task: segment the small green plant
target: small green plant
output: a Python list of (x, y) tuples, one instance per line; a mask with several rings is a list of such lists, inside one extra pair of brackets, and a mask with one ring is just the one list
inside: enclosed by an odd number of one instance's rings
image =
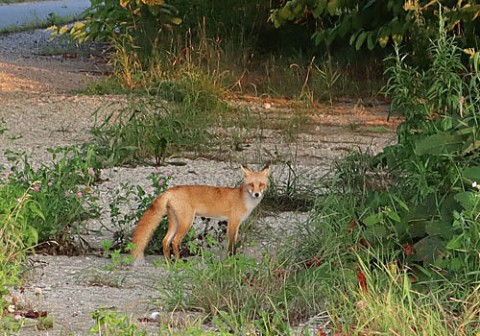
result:
[(95, 325), (89, 330), (89, 334), (93, 335), (114, 336), (142, 336), (147, 335), (146, 331), (141, 330), (136, 324), (134, 324), (128, 316), (120, 314), (116, 311), (108, 309), (97, 309), (92, 313), (92, 317), (95, 321)]
[(7, 130), (5, 121), (2, 119), (0, 119), (0, 136), (3, 135), (6, 130)]
[(337, 83), (341, 76), (341, 73), (339, 69), (334, 67), (332, 63), (331, 57), (329, 54), (325, 62), (319, 66), (320, 65), (315, 65), (314, 68), (315, 69), (316, 89), (321, 92), (323, 96), (329, 100), (330, 104), (333, 104), (333, 98), (335, 95), (335, 91)]
[(291, 162), (287, 161), (278, 171), (284, 182), (279, 183), (276, 179), (270, 178), (269, 185), (262, 206), (268, 210), (295, 211), (307, 211), (312, 208), (318, 195), (318, 186), (314, 183), (306, 183), (305, 177), (298, 173)]
[[(101, 242), (104, 257), (110, 259), (102, 269), (94, 269), (90, 272), (86, 272), (85, 274), (84, 280), (93, 286), (106, 286), (120, 288), (124, 286), (128, 276), (128, 273), (122, 271), (125, 265), (131, 264), (133, 260), (130, 255), (125, 256), (121, 254), (121, 250), (119, 249), (112, 250), (113, 242), (109, 240), (106, 240)], [(134, 245), (130, 243), (123, 249), (127, 252), (131, 251)]]
[(48, 330), (53, 328), (54, 326), (54, 321), (53, 317), (49, 316), (45, 317), (39, 317), (36, 324), (35, 328), (38, 330)]

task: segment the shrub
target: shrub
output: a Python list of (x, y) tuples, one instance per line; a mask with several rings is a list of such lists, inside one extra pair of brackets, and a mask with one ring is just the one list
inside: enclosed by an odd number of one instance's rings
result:
[(72, 147), (65, 147), (49, 150), (52, 156), (52, 164), (43, 164), (38, 168), (32, 166), (27, 156), (19, 153), (8, 152), (9, 158), (14, 164), (9, 172), (5, 172), (7, 179), (6, 184), (13, 190), (23, 190), (30, 189), (30, 199), (34, 206), (24, 213), (24, 219), (37, 230), (39, 242), (56, 241), (65, 248), (74, 244), (74, 236), (80, 233), (82, 226), (82, 221), (88, 218), (97, 217), (99, 214), (96, 202), (98, 198), (94, 186), (98, 165), (93, 147), (86, 147), (82, 148)]

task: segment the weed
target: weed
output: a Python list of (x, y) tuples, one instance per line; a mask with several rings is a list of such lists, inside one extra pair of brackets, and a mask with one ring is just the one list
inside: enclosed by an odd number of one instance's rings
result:
[(312, 207), (318, 195), (318, 189), (315, 183), (304, 183), (304, 177), (298, 174), (297, 173), (294, 168), (292, 162), (288, 161), (277, 171), (284, 181), (281, 185), (274, 179), (270, 177), (269, 187), (265, 195), (262, 205), (268, 211), (309, 211)]
[(107, 165), (114, 165), (143, 161), (154, 160), (155, 164), (161, 164), (169, 156), (179, 150), (197, 150), (211, 143), (211, 136), (208, 129), (217, 122), (225, 107), (212, 92), (194, 90), (197, 79), (188, 77), (181, 88), (182, 104), (166, 107), (165, 103), (154, 97), (145, 100), (137, 99), (131, 99), (128, 106), (124, 108), (118, 113), (112, 113), (98, 126), (93, 129), (100, 154)]
[(334, 89), (336, 89), (337, 81), (341, 78), (341, 73), (339, 69), (334, 67), (332, 63), (331, 57), (329, 54), (325, 61), (321, 66), (316, 65), (314, 66), (316, 77), (316, 87), (318, 87), (318, 90), (323, 93), (322, 95), (327, 97), (330, 103), (333, 104)]
[(212, 317), (212, 323), (223, 332), (232, 332), (236, 334), (244, 334), (250, 332), (265, 334), (288, 334), (290, 330), (290, 323), (297, 324), (306, 316), (323, 305), (320, 298), (314, 294), (321, 273), (312, 269), (310, 273), (301, 271), (288, 278), (290, 270), (272, 260), (260, 262), (241, 256), (230, 257), (222, 261), (206, 253), (201, 257), (189, 262), (171, 266), (170, 273), (160, 284), (163, 288), (161, 292), (161, 302), (169, 307), (181, 310), (194, 310), (203, 312)]
[[(107, 286), (117, 288), (123, 287), (129, 274), (120, 272), (124, 266), (132, 263), (132, 257), (129, 255), (123, 256), (120, 249), (112, 250), (113, 242), (111, 241), (102, 241), (103, 254), (105, 258), (110, 258), (111, 262), (105, 265), (101, 270), (95, 269), (91, 272), (87, 272), (82, 276), (89, 285), (96, 286)], [(127, 252), (131, 251), (134, 246), (130, 243), (123, 249)]]
[(92, 317), (95, 321), (95, 325), (88, 332), (93, 335), (99, 335), (111, 336), (115, 335), (122, 336), (142, 336), (148, 334), (144, 331), (139, 329), (139, 327), (130, 320), (128, 316), (122, 315), (115, 311), (107, 309), (97, 309), (92, 313)]
[(39, 317), (37, 321), (36, 328), (38, 330), (45, 330), (52, 329), (54, 326), (54, 319), (50, 316), (46, 316), (48, 317)]
[[(358, 259), (357, 278), (365, 279), (364, 286), (360, 284), (354, 277), (346, 281), (348, 287), (335, 290), (331, 293), (333, 299), (329, 311), (336, 327), (336, 332), (373, 333), (386, 333), (398, 335), (410, 335), (414, 334), (431, 335), (471, 335), (478, 327), (478, 322), (473, 319), (469, 312), (478, 309), (472, 298), (478, 294), (478, 288), (470, 289), (465, 292), (453, 283), (445, 283), (441, 287), (432, 282), (417, 284), (411, 270), (398, 267), (395, 263), (377, 263), (373, 269), (365, 265), (362, 259)], [(462, 292), (461, 297), (465, 298), (462, 309), (457, 307), (455, 301), (462, 300), (456, 296)]]
[(2, 119), (0, 119), (0, 136), (3, 135), (6, 130), (7, 130), (5, 121)]

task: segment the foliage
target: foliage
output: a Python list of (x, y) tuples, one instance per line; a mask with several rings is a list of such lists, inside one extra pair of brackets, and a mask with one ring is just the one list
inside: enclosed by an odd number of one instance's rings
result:
[(120, 336), (142, 336), (147, 335), (146, 331), (140, 330), (138, 326), (132, 322), (128, 316), (119, 314), (119, 313), (113, 310), (105, 309), (97, 309), (92, 313), (92, 317), (95, 321), (95, 325), (91, 328), (89, 332), (91, 335)]
[[(312, 36), (316, 44), (332, 45), (337, 40), (346, 39), (357, 50), (365, 46), (371, 50), (377, 46), (384, 47), (390, 43), (399, 43), (403, 41), (408, 41), (414, 44), (427, 40), (435, 32), (431, 29), (435, 26), (438, 6), (442, 7), (449, 24), (449, 29), (461, 32), (470, 45), (475, 44), (476, 38), (475, 29), (477, 25), (475, 20), (480, 13), (480, 6), (475, 0), (454, 2), (450, 1), (408, 1), (404, 2), (392, 0), (385, 1), (379, 0), (345, 1), (337, 0), (333, 1), (321, 0), (291, 0), (286, 2), (284, 6), (272, 12), (271, 19), (277, 27), (283, 25), (287, 22), (314, 24), (316, 29)], [(415, 50), (420, 51), (420, 47)]]
[(160, 299), (163, 305), (182, 310), (194, 309), (202, 311), (212, 318), (212, 323), (222, 331), (238, 334), (254, 333), (269, 334), (289, 334), (291, 330), (290, 323), (296, 324), (320, 308), (323, 302), (316, 294), (323, 274), (323, 268), (300, 270), (288, 276), (290, 271), (276, 261), (266, 259), (260, 263), (254, 259), (239, 255), (220, 260), (208, 253), (193, 262), (174, 264), (170, 269), (169, 275), (159, 283), (163, 287)]
[[(135, 186), (129, 185), (125, 183), (121, 185), (119, 189), (112, 192), (112, 197), (113, 201), (109, 203), (110, 211), (110, 216), (114, 229), (114, 242), (109, 246), (104, 246), (105, 250), (128, 248), (128, 243), (131, 236), (131, 228), (138, 223), (140, 218), (156, 197), (167, 189), (172, 176), (170, 173), (164, 175), (159, 172), (154, 172), (148, 177), (152, 184), (155, 192), (148, 193), (139, 185)], [(154, 235), (149, 245), (148, 251), (161, 252), (161, 242), (167, 231), (166, 220), (163, 220)], [(115, 261), (115, 259), (112, 254), (112, 260)]]
[[(477, 177), (479, 127), (477, 120), (478, 103), (480, 98), (478, 87), (478, 79), (475, 73), (467, 73), (460, 61), (460, 52), (451, 38), (447, 38), (441, 23), (440, 36), (432, 46), (433, 61), (430, 68), (423, 72), (407, 67), (397, 52), (396, 63), (387, 71), (392, 74), (387, 91), (392, 95), (392, 110), (405, 116), (405, 120), (397, 129), (399, 144), (386, 149), (376, 158), (388, 167), (391, 173), (401, 184), (392, 186), (390, 194), (396, 193), (404, 202), (403, 209), (395, 209), (396, 233), (404, 243), (413, 244), (415, 251), (408, 259), (428, 265), (432, 263), (444, 269), (454, 275), (458, 269), (474, 269), (479, 261), (473, 249), (461, 248), (462, 254), (451, 246), (461, 247), (453, 243), (463, 229), (458, 221), (466, 220), (469, 233), (474, 234), (477, 225), (471, 216), (464, 217), (471, 208), (474, 197), (466, 196), (474, 194), (469, 189)], [(366, 218), (374, 222), (380, 222), (381, 218), (374, 214)], [(470, 260), (467, 265), (465, 259)]]
[(373, 333), (403, 335), (401, 336), (416, 335), (474, 335), (479, 326), (478, 321), (474, 316), (478, 311), (478, 288), (466, 288), (457, 283), (446, 283), (442, 286), (438, 286), (433, 282), (425, 282), (421, 284), (417, 284), (413, 281), (411, 273), (407, 268), (400, 267), (394, 262), (390, 263), (378, 262), (373, 269), (358, 259), (359, 264), (357, 271), (365, 281), (364, 286), (356, 279), (349, 281), (345, 279), (330, 293), (332, 301), (328, 308), (337, 332), (360, 334), (369, 334)]
[(7, 303), (4, 297), (8, 292), (7, 287), (19, 284), (21, 271), (21, 263), (25, 261), (27, 252), (38, 240), (38, 236), (37, 232), (29, 220), (29, 213), (37, 213), (38, 217), (43, 217), (36, 203), (32, 198), (33, 189), (33, 185), (27, 187), (23, 190), (14, 187), (1, 181), (0, 186), (0, 317), (3, 316)]
[(94, 184), (98, 164), (93, 147), (87, 147), (82, 148), (72, 147), (63, 147), (49, 150), (53, 161), (49, 164), (43, 164), (37, 168), (31, 165), (26, 155), (7, 151), (8, 159), (14, 163), (10, 171), (5, 172), (6, 184), (11, 190), (16, 191), (18, 198), (23, 190), (30, 189), (29, 195), (32, 205), (23, 215), (25, 220), (37, 230), (39, 243), (53, 240), (67, 248), (73, 242), (74, 236), (82, 230), (82, 220), (98, 216), (99, 212), (96, 203), (98, 196), (95, 191)]
[[(407, 56), (398, 49), (393, 57), (388, 59), (388, 84), (385, 90), (391, 98), (391, 115), (400, 115), (404, 121), (397, 129), (398, 143), (388, 147), (376, 156), (360, 152), (337, 162), (333, 180), (325, 196), (319, 199), (308, 223), (293, 242), (287, 241), (283, 258), (291, 263), (323, 267), (326, 286), (321, 288), (328, 299), (329, 309), (339, 331), (358, 333), (392, 333), (409, 336), (412, 332), (433, 335), (468, 335), (479, 328), (474, 316), (478, 313), (478, 270), (479, 266), (480, 224), (478, 216), (480, 165), (478, 153), (478, 114), (480, 98), (478, 73), (462, 65), (460, 59), (462, 55), (453, 38), (449, 37), (441, 20), (438, 39), (434, 40), (428, 50), (431, 62), (429, 67), (423, 70), (408, 65)], [(398, 320), (407, 321), (403, 326), (398, 326)]]
[[(133, 258), (130, 254), (126, 255), (122, 255), (120, 249), (113, 249), (113, 242), (109, 240), (106, 240), (101, 242), (104, 257), (111, 259), (103, 268), (99, 269), (95, 268), (81, 275), (85, 282), (92, 286), (98, 286), (107, 287), (105, 286), (120, 288), (124, 286), (127, 279), (128, 273), (123, 272), (124, 266), (132, 263)], [(128, 243), (124, 249), (126, 252), (130, 252), (134, 247), (132, 243)]]
[(167, 107), (163, 100), (155, 97), (144, 99), (131, 99), (128, 105), (118, 113), (112, 113), (98, 126), (93, 130), (100, 155), (106, 165), (120, 165), (128, 163), (147, 161), (154, 158), (155, 164), (161, 164), (170, 155), (180, 149), (195, 150), (208, 143), (211, 137), (208, 130), (227, 107), (215, 93), (207, 89), (196, 91), (194, 89), (200, 78), (193, 78), (186, 75), (185, 81), (181, 83), (172, 83), (164, 82), (158, 90), (167, 99), (181, 102)]
[(169, 24), (177, 24), (182, 23), (180, 19), (176, 17), (177, 11), (173, 6), (169, 5), (163, 0), (109, 0), (105, 1), (91, 0), (91, 6), (82, 14), (85, 18), (84, 21), (75, 23), (72, 27), (64, 26), (58, 29), (54, 30), (54, 35), (69, 32), (72, 39), (81, 43), (87, 41), (105, 41), (110, 42), (123, 39), (130, 40), (133, 46), (137, 45), (148, 46), (147, 50), (139, 51), (147, 54), (151, 53), (153, 47), (158, 43), (157, 36), (160, 30)]
[(70, 26), (66, 25), (59, 28), (55, 26), (51, 27), (52, 37), (68, 35), (71, 40), (80, 43), (88, 41), (99, 41), (106, 42), (112, 46), (114, 51), (111, 61), (116, 73), (126, 86), (133, 89), (137, 84), (131, 73), (137, 72), (140, 77), (144, 71), (150, 70), (151, 65), (159, 51), (160, 45), (165, 43), (162, 39), (162, 30), (171, 30), (171, 25), (177, 25), (181, 23), (181, 19), (176, 16), (178, 12), (175, 7), (168, 4), (163, 0), (91, 0), (91, 6), (83, 12), (84, 19)]

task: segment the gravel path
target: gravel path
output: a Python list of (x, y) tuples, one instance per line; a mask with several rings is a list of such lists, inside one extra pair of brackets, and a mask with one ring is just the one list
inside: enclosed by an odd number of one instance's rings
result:
[[(89, 130), (93, 124), (92, 113), (100, 108), (107, 112), (119, 108), (126, 97), (110, 96), (84, 96), (75, 94), (103, 71), (103, 65), (81, 57), (73, 59), (61, 56), (41, 56), (42, 50), (58, 46), (58, 42), (49, 43), (48, 34), (41, 30), (0, 36), (0, 120), (4, 120), (7, 130), (0, 138), (0, 152), (8, 149), (27, 152), (35, 163), (45, 162), (49, 157), (46, 148), (81, 143), (90, 140)], [(148, 256), (149, 266), (134, 270), (128, 269), (107, 273), (106, 278), (126, 277), (123, 286), (119, 288), (110, 285), (92, 286), (92, 279), (99, 273), (104, 272), (109, 260), (94, 256), (69, 257), (61, 256), (35, 256), (32, 260), (34, 266), (22, 293), (18, 290), (16, 294), (27, 306), (46, 311), (53, 317), (55, 324), (53, 329), (46, 331), (37, 331), (32, 327), (23, 328), (19, 335), (85, 335), (94, 322), (89, 315), (98, 307), (114, 307), (134, 317), (146, 317), (151, 310), (149, 299), (154, 298), (158, 292), (154, 287), (156, 278), (164, 274), (164, 269), (151, 266), (154, 256)], [(250, 163), (254, 168), (261, 158), (266, 161), (274, 157), (277, 162), (291, 160), (298, 175), (304, 176), (306, 185), (327, 172), (333, 159), (356, 149), (378, 151), (394, 139), (393, 132), (373, 133), (352, 132), (348, 125), (382, 124), (391, 127), (385, 120), (385, 107), (381, 106), (365, 109), (354, 104), (345, 104), (314, 111), (308, 132), (299, 134), (293, 142), (288, 142), (276, 131), (264, 131), (262, 142), (252, 142), (249, 148), (241, 152), (232, 152), (226, 162), (201, 159), (193, 160), (184, 159), (185, 166), (168, 166), (159, 168), (174, 173), (173, 184), (196, 183), (219, 185), (234, 185), (239, 179), (238, 163)], [(307, 213), (283, 213), (263, 218), (255, 223), (253, 231), (247, 236), (243, 253), (257, 256), (272, 245), (275, 235), (281, 239), (289, 229), (306, 220)], [(100, 185), (100, 195), (107, 195), (106, 190), (120, 187), (120, 183), (140, 184), (148, 190), (149, 181), (145, 178), (156, 168), (150, 167), (107, 169), (101, 175), (109, 181)], [(275, 104), (267, 109), (262, 101), (234, 103), (244, 104), (254, 112), (260, 110), (272, 118), (284, 113)], [(273, 176), (280, 184), (288, 174), (282, 163), (273, 166)], [(0, 164), (9, 165), (4, 156), (0, 155)], [(34, 295), (36, 288), (41, 288), (42, 295)], [(156, 327), (149, 324), (149, 329), (154, 335)], [(257, 245), (252, 245), (253, 237), (258, 237)], [(105, 237), (89, 237), (94, 241)], [(225, 247), (217, 252), (225, 254)], [(104, 205), (110, 201), (105, 197)]]

